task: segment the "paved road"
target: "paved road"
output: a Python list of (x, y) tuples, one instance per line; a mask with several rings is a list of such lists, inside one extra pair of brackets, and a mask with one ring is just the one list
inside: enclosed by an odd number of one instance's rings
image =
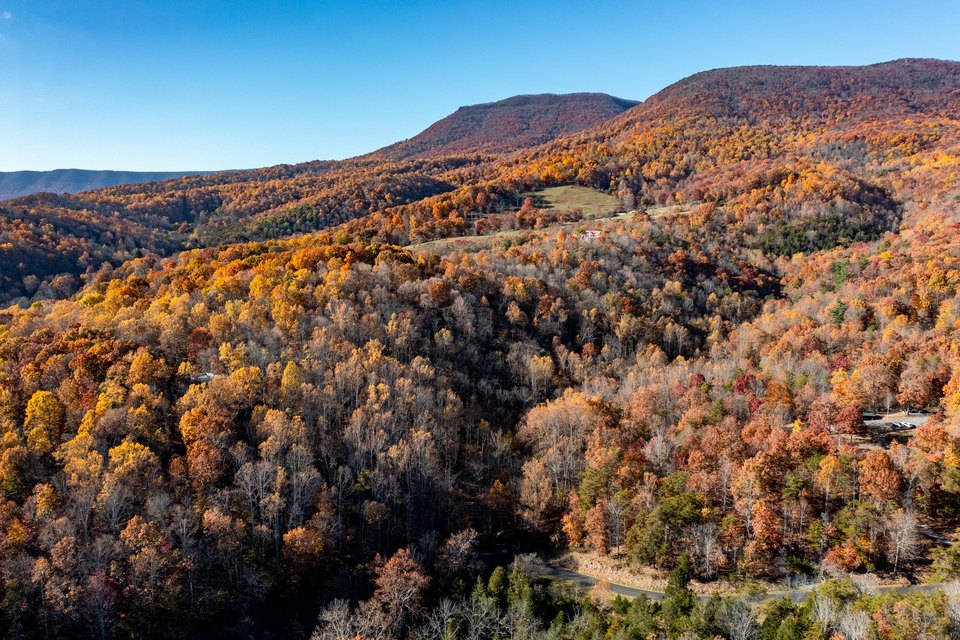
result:
[[(539, 567), (541, 574), (547, 577), (565, 581), (586, 589), (592, 588), (600, 581), (596, 578), (582, 574), (567, 568), (551, 564), (547, 564)], [(627, 597), (637, 597), (643, 595), (658, 601), (664, 597), (664, 593), (656, 590), (647, 590), (620, 584), (608, 582), (610, 588), (613, 593)]]
[(866, 426), (880, 432), (894, 433), (906, 430), (923, 425), (929, 420), (930, 414), (922, 412), (910, 412), (902, 411), (879, 416), (875, 418), (863, 421)]
[[(571, 569), (551, 564), (545, 564), (538, 567), (542, 576), (565, 581), (586, 589), (592, 588), (598, 583), (598, 579), (575, 571)], [(819, 582), (792, 589), (777, 589), (750, 596), (747, 599), (753, 602), (759, 602), (787, 597), (796, 602), (801, 602), (809, 595), (810, 591), (823, 583)], [(654, 600), (661, 600), (665, 597), (662, 591), (643, 589), (611, 582), (607, 583), (611, 591), (615, 594), (630, 598), (637, 597), (642, 595)], [(907, 593), (912, 592), (933, 593), (940, 588), (935, 585), (907, 585), (903, 586), (881, 586), (873, 589), (878, 592), (884, 592)], [(701, 594), (697, 596), (703, 600), (709, 599), (710, 595)]]

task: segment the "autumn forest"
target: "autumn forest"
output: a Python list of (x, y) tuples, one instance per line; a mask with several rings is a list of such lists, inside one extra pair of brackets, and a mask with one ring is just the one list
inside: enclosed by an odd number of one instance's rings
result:
[(893, 640), (960, 636), (960, 62), (909, 59), (862, 67), (739, 67), (695, 74), (638, 103), (597, 94), (529, 96), (461, 109), (415, 138), (354, 158), (209, 174), (66, 194), (38, 193), (0, 203), (0, 631), (8, 638), (271, 638), (440, 640), (690, 638), (740, 640)]

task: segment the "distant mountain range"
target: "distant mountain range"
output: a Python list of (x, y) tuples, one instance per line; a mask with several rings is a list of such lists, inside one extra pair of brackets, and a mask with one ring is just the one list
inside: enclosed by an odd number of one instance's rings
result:
[[(462, 107), (452, 114), (435, 123), (416, 136), (381, 149), (365, 157), (394, 160), (470, 152), (501, 153), (531, 146), (593, 126), (623, 112), (639, 103), (600, 93), (521, 95), (494, 102)], [(38, 193), (74, 193), (120, 185), (131, 185), (215, 173), (210, 171), (151, 172), (69, 169), (59, 169), (50, 171), (26, 171), (0, 172), (0, 201)]]
[(149, 172), (75, 169), (58, 169), (49, 171), (26, 171), (0, 172), (0, 200), (8, 199), (39, 192), (62, 193), (72, 193), (124, 184), (136, 184), (210, 173), (203, 171), (165, 172)]
[[(0, 203), (0, 301), (33, 293), (37, 283), (63, 274), (76, 275), (147, 255), (168, 255), (183, 249), (280, 238), (330, 229), (339, 239), (404, 245), (477, 233), (480, 220), (518, 209), (526, 193), (543, 187), (575, 184), (617, 196), (626, 208), (680, 203), (713, 203), (745, 234), (738, 240), (773, 254), (788, 255), (870, 238), (897, 229), (905, 201), (890, 195), (903, 186), (881, 181), (891, 157), (934, 149), (953, 154), (954, 140), (942, 123), (960, 119), (960, 62), (908, 59), (861, 67), (744, 67), (703, 72), (677, 82), (639, 104), (602, 94), (532, 95), (461, 108), (414, 137), (371, 153), (342, 161), (319, 161), (200, 175), (88, 190), (100, 183), (51, 179), (34, 188), (53, 193), (36, 193)], [(772, 198), (783, 174), (817, 193), (757, 206), (755, 189)], [(155, 180), (172, 174), (76, 171), (77, 175), (122, 182)]]

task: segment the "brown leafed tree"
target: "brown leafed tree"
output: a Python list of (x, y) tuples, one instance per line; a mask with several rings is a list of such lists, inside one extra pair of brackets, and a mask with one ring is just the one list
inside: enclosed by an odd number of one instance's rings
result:
[(425, 574), (422, 568), (407, 549), (400, 549), (385, 563), (378, 570), (374, 582), (376, 586), (374, 593), (368, 604), (369, 611), (374, 615), (373, 625), (389, 637), (402, 637), (412, 622), (423, 613), (423, 599), (431, 578)]

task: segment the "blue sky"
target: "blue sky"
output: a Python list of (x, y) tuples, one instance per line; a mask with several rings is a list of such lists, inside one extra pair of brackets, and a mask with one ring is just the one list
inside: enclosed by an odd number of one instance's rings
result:
[(495, 100), (520, 93), (598, 91), (640, 100), (688, 74), (711, 68), (747, 64), (863, 64), (904, 57), (960, 58), (960, 4), (957, 0), (902, 2), (729, 2), (522, 1), (291, 2), (231, 0), (160, 1), (0, 0), (0, 170), (79, 168), (143, 170), (226, 169), (356, 155), (412, 135), (462, 105)]

